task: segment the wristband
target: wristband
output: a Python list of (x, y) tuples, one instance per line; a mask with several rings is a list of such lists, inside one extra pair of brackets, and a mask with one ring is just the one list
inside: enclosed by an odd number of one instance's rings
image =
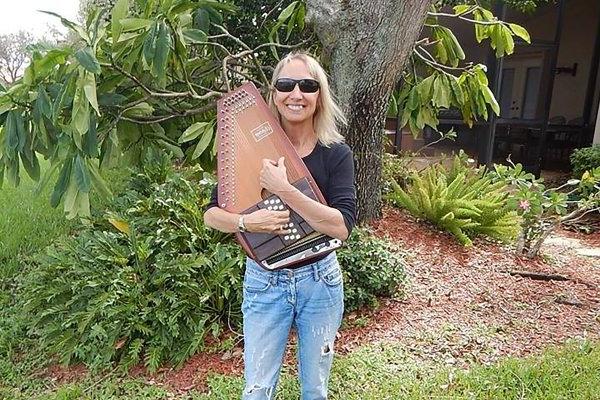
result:
[(240, 215), (239, 219), (238, 220), (238, 228), (240, 232), (248, 232), (248, 231), (244, 223), (244, 215)]

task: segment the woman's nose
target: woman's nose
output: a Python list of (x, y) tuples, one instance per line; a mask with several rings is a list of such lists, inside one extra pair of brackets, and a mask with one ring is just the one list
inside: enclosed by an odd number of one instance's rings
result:
[(299, 88), (299, 86), (297, 83), (294, 87), (294, 88), (290, 94), (290, 98), (291, 97), (295, 99), (301, 99), (302, 97), (302, 93)]

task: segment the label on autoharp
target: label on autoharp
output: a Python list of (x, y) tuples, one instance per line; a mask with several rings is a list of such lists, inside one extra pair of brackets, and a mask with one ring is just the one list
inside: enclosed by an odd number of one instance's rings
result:
[(269, 135), (274, 131), (269, 123), (270, 122), (265, 122), (254, 129), (253, 128), (251, 132), (257, 142), (263, 139)]

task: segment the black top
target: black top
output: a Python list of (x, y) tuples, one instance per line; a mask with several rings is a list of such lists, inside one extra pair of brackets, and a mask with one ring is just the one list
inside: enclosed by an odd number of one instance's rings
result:
[[(354, 183), (354, 165), (352, 152), (348, 145), (344, 143), (333, 144), (326, 148), (318, 142), (312, 152), (302, 159), (322, 193), (327, 203), (330, 207), (338, 209), (341, 213), (349, 234), (356, 223), (356, 195)], [(216, 185), (212, 193), (211, 202), (207, 205), (206, 210), (212, 207), (218, 206)], [(324, 258), (327, 254), (294, 265), (293, 268), (304, 266)]]

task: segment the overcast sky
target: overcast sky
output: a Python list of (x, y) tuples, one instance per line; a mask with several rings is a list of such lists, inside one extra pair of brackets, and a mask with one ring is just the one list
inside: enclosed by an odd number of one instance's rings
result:
[(0, 34), (14, 33), (20, 30), (26, 30), (39, 37), (43, 36), (48, 30), (48, 25), (53, 25), (65, 33), (66, 29), (63, 27), (58, 18), (36, 11), (41, 10), (51, 11), (75, 22), (77, 21), (77, 14), (79, 6), (79, 0), (0, 0), (1, 5), (0, 10)]

